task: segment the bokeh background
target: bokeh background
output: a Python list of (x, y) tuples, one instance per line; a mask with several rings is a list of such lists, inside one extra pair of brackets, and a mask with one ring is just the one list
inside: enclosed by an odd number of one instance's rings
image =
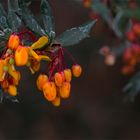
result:
[[(75, 140), (82, 139), (98, 139), (117, 139), (115, 140), (124, 139), (140, 139), (140, 132), (139, 134), (140, 126), (140, 98), (138, 95), (134, 103), (125, 102), (124, 97), (124, 93), (122, 93), (122, 88), (128, 81), (130, 77), (123, 76), (120, 71), (121, 65), (121, 58), (119, 58), (114, 66), (106, 66), (104, 63), (104, 59), (99, 53), (99, 49), (106, 44), (116, 44), (112, 33), (104, 23), (103, 21), (98, 21), (95, 27), (91, 30), (90, 37), (84, 40), (79, 44), (68, 48), (68, 49), (82, 66), (83, 68), (83, 73), (81, 77), (77, 79), (73, 78), (71, 95), (69, 99), (62, 101), (61, 107), (57, 108), (46, 101), (41, 93), (37, 89), (35, 85), (36, 83), (36, 79), (39, 73), (32, 76), (27, 68), (22, 68), (22, 78), (20, 83), (19, 92), (20, 93), (18, 98), (21, 103), (13, 103), (7, 100), (0, 104), (0, 140), (20, 139), (31, 140), (31, 139), (38, 140), (56, 140), (71, 139)], [(57, 36), (58, 35), (67, 29), (81, 24), (89, 20), (88, 13), (89, 15), (89, 10), (84, 8), (82, 4), (75, 0), (50, 0), (50, 1), (55, 19), (56, 29)], [(40, 0), (32, 0), (30, 7), (35, 14), (38, 20), (40, 20), (39, 11), (39, 6)], [(45, 71), (46, 67), (42, 62), (41, 71)], [(6, 0), (0, 0), (4, 4), (6, 9)]]

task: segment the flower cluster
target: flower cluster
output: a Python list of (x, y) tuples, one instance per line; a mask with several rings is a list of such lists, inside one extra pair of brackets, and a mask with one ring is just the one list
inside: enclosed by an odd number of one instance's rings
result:
[[(32, 32), (28, 31), (27, 32), (23, 32), (18, 34), (13, 33), (9, 38), (7, 42), (7, 45), (3, 50), (0, 60), (0, 84), (3, 91), (7, 93), (11, 96), (16, 96), (18, 92), (17, 91), (17, 87), (19, 83), (21, 77), (21, 73), (15, 68), (18, 67), (27, 66), (30, 70), (33, 75), (36, 72), (40, 69), (40, 64), (41, 60), (44, 60), (49, 62), (48, 70), (49, 74), (49, 78), (46, 74), (40, 74), (37, 80), (37, 86), (39, 90), (43, 91), (45, 99), (52, 102), (55, 106), (59, 106), (60, 104), (60, 97), (63, 98), (68, 98), (70, 94), (72, 74), (73, 72), (73, 76), (78, 77), (80, 76), (82, 71), (81, 66), (76, 63), (73, 57), (66, 49), (62, 48), (60, 44), (54, 44), (55, 47), (50, 46), (48, 49), (42, 49), (45, 45), (49, 44), (49, 40), (47, 36), (42, 36), (38, 39), (36, 39)], [(66, 52), (74, 62), (74, 66), (73, 64), (72, 69), (67, 68), (66, 63), (64, 57), (64, 52)], [(24, 45), (26, 34), (28, 34), (32, 39), (33, 43), (29, 46)]]
[(16, 70), (15, 66), (25, 66), (25, 65), (29, 67), (32, 73), (33, 73), (39, 70), (40, 66), (40, 61), (43, 59), (50, 61), (50, 58), (46, 55), (41, 55), (37, 53), (39, 52), (34, 51), (35, 47), (39, 47), (39, 44), (40, 40), (43, 40), (41, 46), (47, 44), (48, 42), (48, 38), (44, 36), (42, 37), (31, 46), (24, 46), (21, 39), (21, 36), (16, 34), (11, 34), (13, 35), (10, 35), (7, 45), (4, 49), (0, 59), (0, 84), (3, 90), (12, 96), (16, 96), (17, 94), (17, 87), (16, 87), (19, 83), (20, 78), (21, 76), (20, 72)]
[[(37, 86), (40, 91), (43, 91), (44, 97), (49, 101), (55, 106), (59, 106), (61, 101), (61, 98), (66, 99), (70, 96), (71, 85), (72, 75), (72, 73), (74, 77), (78, 77), (81, 75), (82, 69), (80, 65), (75, 63), (72, 67), (72, 69), (70, 69), (65, 66), (64, 59), (64, 49), (60, 47), (61, 48), (58, 48), (57, 54), (54, 56), (49, 67), (49, 77), (45, 74), (40, 74), (37, 80)], [(69, 53), (70, 57), (72, 57)]]
[(123, 74), (130, 74), (134, 72), (135, 71), (135, 67), (136, 67), (139, 62), (140, 64), (140, 45), (139, 41), (140, 37), (140, 23), (133, 23), (132, 28), (129, 32), (126, 33), (127, 38), (131, 43), (131, 45), (125, 49), (124, 53), (123, 54), (123, 61), (125, 65), (123, 66), (122, 71)]
[(108, 46), (105, 46), (101, 48), (99, 52), (100, 52), (100, 54), (104, 56), (104, 60), (105, 64), (109, 66), (113, 66), (115, 64), (116, 60), (116, 56), (115, 55)]

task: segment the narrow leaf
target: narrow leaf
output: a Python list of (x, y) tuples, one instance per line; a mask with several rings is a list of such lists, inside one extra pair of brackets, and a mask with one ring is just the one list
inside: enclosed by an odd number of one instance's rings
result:
[(8, 28), (7, 19), (6, 15), (7, 17), (7, 15), (2, 5), (0, 3), (0, 28), (3, 29)]
[(139, 72), (133, 76), (123, 89), (123, 92), (125, 92), (127, 96), (127, 97), (130, 101), (134, 101), (135, 97), (140, 93), (140, 72)]
[(12, 7), (13, 5), (12, 6), (13, 2), (12, 4), (11, 0), (8, 0), (8, 23), (13, 32), (17, 32), (19, 28), (21, 25), (21, 19), (15, 14), (14, 9), (14, 8), (18, 8), (17, 4), (16, 6), (16, 1), (15, 3), (16, 7)]
[(89, 33), (91, 29), (96, 22), (96, 20), (92, 21), (91, 21), (81, 26), (77, 27), (67, 30), (66, 31), (56, 38), (56, 41), (60, 42), (62, 46), (69, 46), (77, 44), (82, 40), (89, 36)]
[(52, 15), (51, 7), (50, 6), (48, 2), (49, 1), (43, 0), (41, 2), (41, 3), (40, 7), (42, 15), (44, 27), (46, 32), (47, 32), (49, 36), (54, 38), (55, 36), (55, 32), (54, 17)]
[(45, 33), (45, 32), (38, 23), (35, 19), (34, 15), (33, 15), (26, 5), (23, 0), (19, 0), (20, 13), (19, 11), (18, 14), (20, 15), (24, 22), (26, 26), (34, 32), (40, 35), (44, 35)]

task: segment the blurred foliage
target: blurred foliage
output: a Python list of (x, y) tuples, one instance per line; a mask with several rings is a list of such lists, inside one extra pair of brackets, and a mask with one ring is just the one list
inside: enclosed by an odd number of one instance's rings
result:
[(108, 26), (115, 36), (113, 37), (120, 43), (118, 43), (114, 46), (110, 46), (105, 44), (105, 48), (104, 46), (100, 49), (100, 53), (105, 57), (105, 62), (106, 64), (111, 66), (115, 64), (116, 58), (121, 56), (122, 58), (123, 65), (121, 70), (124, 75), (130, 75), (136, 73), (136, 74), (125, 87), (123, 91), (128, 94), (128, 99), (129, 99), (134, 102), (134, 99), (139, 92), (140, 94), (140, 91), (139, 72), (137, 73), (139, 70), (140, 58), (140, 41), (139, 43), (140, 37), (140, 1), (138, 0), (83, 0), (83, 5), (88, 8), (90, 9), (90, 15), (89, 13), (91, 19), (102, 19)]

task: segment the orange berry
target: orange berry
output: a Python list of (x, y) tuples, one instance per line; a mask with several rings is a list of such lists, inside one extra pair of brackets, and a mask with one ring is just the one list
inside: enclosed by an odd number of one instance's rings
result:
[(15, 34), (11, 35), (8, 41), (8, 48), (10, 48), (12, 50), (16, 50), (18, 47), (20, 43), (20, 39), (19, 39), (18, 35), (13, 35)]
[(4, 79), (1, 83), (1, 87), (4, 88), (8, 88), (9, 87), (9, 83), (7, 79)]
[(22, 66), (26, 65), (26, 64), (28, 60), (28, 48), (23, 46), (20, 46), (16, 49), (15, 54), (15, 62), (17, 66)]
[(49, 101), (53, 101), (56, 97), (56, 87), (54, 82), (48, 82), (50, 81), (46, 82), (43, 86), (43, 91), (45, 98)]
[(40, 74), (37, 79), (37, 82), (36, 83), (39, 90), (43, 90), (44, 83), (45, 84), (48, 80), (48, 76), (44, 74)]
[(130, 31), (126, 33), (127, 39), (130, 41), (135, 41), (137, 37), (136, 38), (136, 34), (132, 31)]
[(140, 24), (139, 23), (135, 23), (137, 24), (134, 24), (132, 28), (135, 34), (138, 34), (136, 35), (140, 36)]
[(64, 98), (68, 98), (70, 95), (71, 86), (69, 82), (63, 82), (62, 86), (59, 88), (59, 91), (60, 97)]
[(9, 85), (7, 92), (10, 94), (8, 95), (15, 96), (17, 95), (17, 90), (16, 86), (12, 85)]
[(56, 97), (52, 102), (53, 105), (57, 107), (60, 106), (61, 101), (60, 97)]
[(72, 72), (75, 77), (79, 77), (81, 74), (82, 73), (82, 69), (80, 65), (76, 64), (77, 65), (73, 65), (72, 68)]
[(123, 53), (123, 58), (124, 62), (128, 62), (132, 59), (133, 55), (133, 51), (131, 47), (127, 48), (126, 47), (124, 54)]
[(64, 81), (64, 73), (62, 72), (57, 72), (57, 74), (56, 72), (54, 76), (55, 82), (55, 83), (58, 87), (62, 86), (62, 85)]
[(71, 82), (72, 76), (71, 69), (65, 69), (64, 72), (65, 79), (67, 82)]
[(122, 70), (122, 74), (127, 75), (131, 74), (135, 71), (134, 66), (130, 65), (125, 65), (127, 66), (123, 66), (121, 72)]

